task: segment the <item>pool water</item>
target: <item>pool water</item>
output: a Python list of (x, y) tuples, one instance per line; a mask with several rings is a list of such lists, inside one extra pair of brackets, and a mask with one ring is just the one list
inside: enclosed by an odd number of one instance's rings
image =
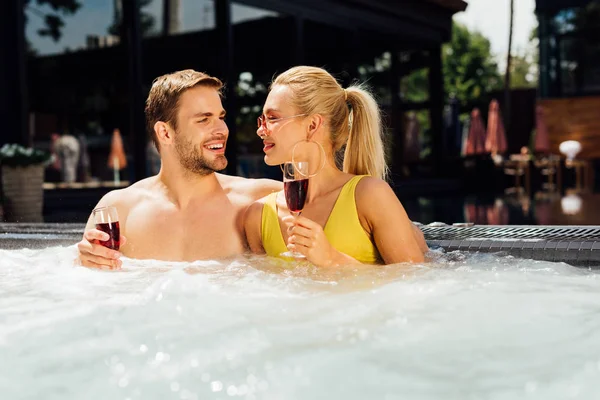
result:
[(431, 253), (434, 260), (428, 265), (372, 267), (331, 272), (319, 271), (305, 264), (291, 265), (260, 257), (244, 258), (222, 262), (171, 263), (125, 259), (123, 271), (111, 272), (72, 267), (75, 250), (69, 247), (40, 250), (0, 250), (0, 398), (5, 399), (440, 399), (600, 399), (600, 279), (598, 273), (558, 263), (523, 260), (500, 254)]

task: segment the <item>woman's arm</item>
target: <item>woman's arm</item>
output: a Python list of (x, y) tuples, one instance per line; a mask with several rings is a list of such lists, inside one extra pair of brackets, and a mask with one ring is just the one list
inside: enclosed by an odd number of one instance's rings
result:
[(292, 251), (297, 251), (305, 256), (307, 260), (320, 267), (337, 267), (341, 265), (361, 264), (359, 261), (348, 255), (339, 251), (333, 247), (327, 238), (321, 226), (317, 223), (305, 217), (301, 216), (296, 217), (288, 216), (283, 218), (283, 222), (288, 225), (290, 235), (288, 239), (288, 249)]
[(367, 225), (377, 248), (385, 264), (390, 264), (404, 262), (423, 262), (426, 245), (420, 244), (412, 223), (409, 219), (402, 205), (389, 185), (384, 180), (368, 177), (362, 179), (357, 186), (355, 194), (357, 208), (361, 222)]

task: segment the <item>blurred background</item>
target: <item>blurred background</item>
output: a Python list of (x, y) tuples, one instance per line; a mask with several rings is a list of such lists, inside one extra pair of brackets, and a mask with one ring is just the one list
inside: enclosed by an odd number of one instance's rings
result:
[(227, 173), (248, 177), (282, 178), (279, 169), (266, 167), (255, 127), (272, 77), (294, 65), (313, 65), (326, 68), (345, 86), (356, 80), (370, 84), (384, 113), (391, 184), (413, 220), (425, 223), (436, 221), (502, 225), (509, 224), (600, 225), (599, 164), (600, 140), (600, 0), (317, 0), (9, 0), (0, 2), (0, 117), (3, 124), (0, 145), (13, 143), (54, 153), (54, 160), (43, 168), (43, 190), (40, 216), (15, 218), (14, 208), (25, 202), (23, 183), (36, 180), (3, 164), (0, 215), (7, 221), (85, 222), (93, 206), (105, 193), (156, 173), (161, 165), (145, 131), (143, 107), (154, 77), (189, 67), (218, 77), (227, 83), (224, 101), (230, 132)]

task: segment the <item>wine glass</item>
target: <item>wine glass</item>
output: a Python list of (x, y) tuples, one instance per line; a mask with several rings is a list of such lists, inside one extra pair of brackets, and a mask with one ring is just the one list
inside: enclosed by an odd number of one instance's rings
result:
[[(307, 196), (309, 177), (309, 163), (305, 161), (301, 161), (297, 162), (287, 162), (283, 164), (283, 172), (284, 192), (287, 205), (290, 212), (295, 217), (299, 216), (303, 209)], [(281, 254), (281, 256), (299, 258), (305, 258), (305, 256), (297, 252), (288, 251)]]
[(98, 242), (103, 246), (115, 250), (119, 250), (120, 246), (120, 231), (119, 220), (116, 207), (112, 206), (95, 208), (92, 212), (96, 228), (97, 229), (106, 233), (110, 236), (108, 240)]

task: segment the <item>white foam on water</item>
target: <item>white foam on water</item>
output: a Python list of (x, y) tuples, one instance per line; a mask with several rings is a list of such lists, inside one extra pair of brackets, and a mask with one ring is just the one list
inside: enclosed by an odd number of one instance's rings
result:
[(531, 399), (600, 398), (600, 278), (596, 272), (557, 263), (522, 260), (500, 254), (432, 253), (432, 262), (422, 265), (367, 266), (330, 271), (318, 270), (306, 263), (290, 264), (261, 256), (218, 262), (173, 263), (124, 259), (122, 272), (99, 271), (73, 266), (74, 247), (39, 250), (0, 250), (0, 399), (226, 399)]

